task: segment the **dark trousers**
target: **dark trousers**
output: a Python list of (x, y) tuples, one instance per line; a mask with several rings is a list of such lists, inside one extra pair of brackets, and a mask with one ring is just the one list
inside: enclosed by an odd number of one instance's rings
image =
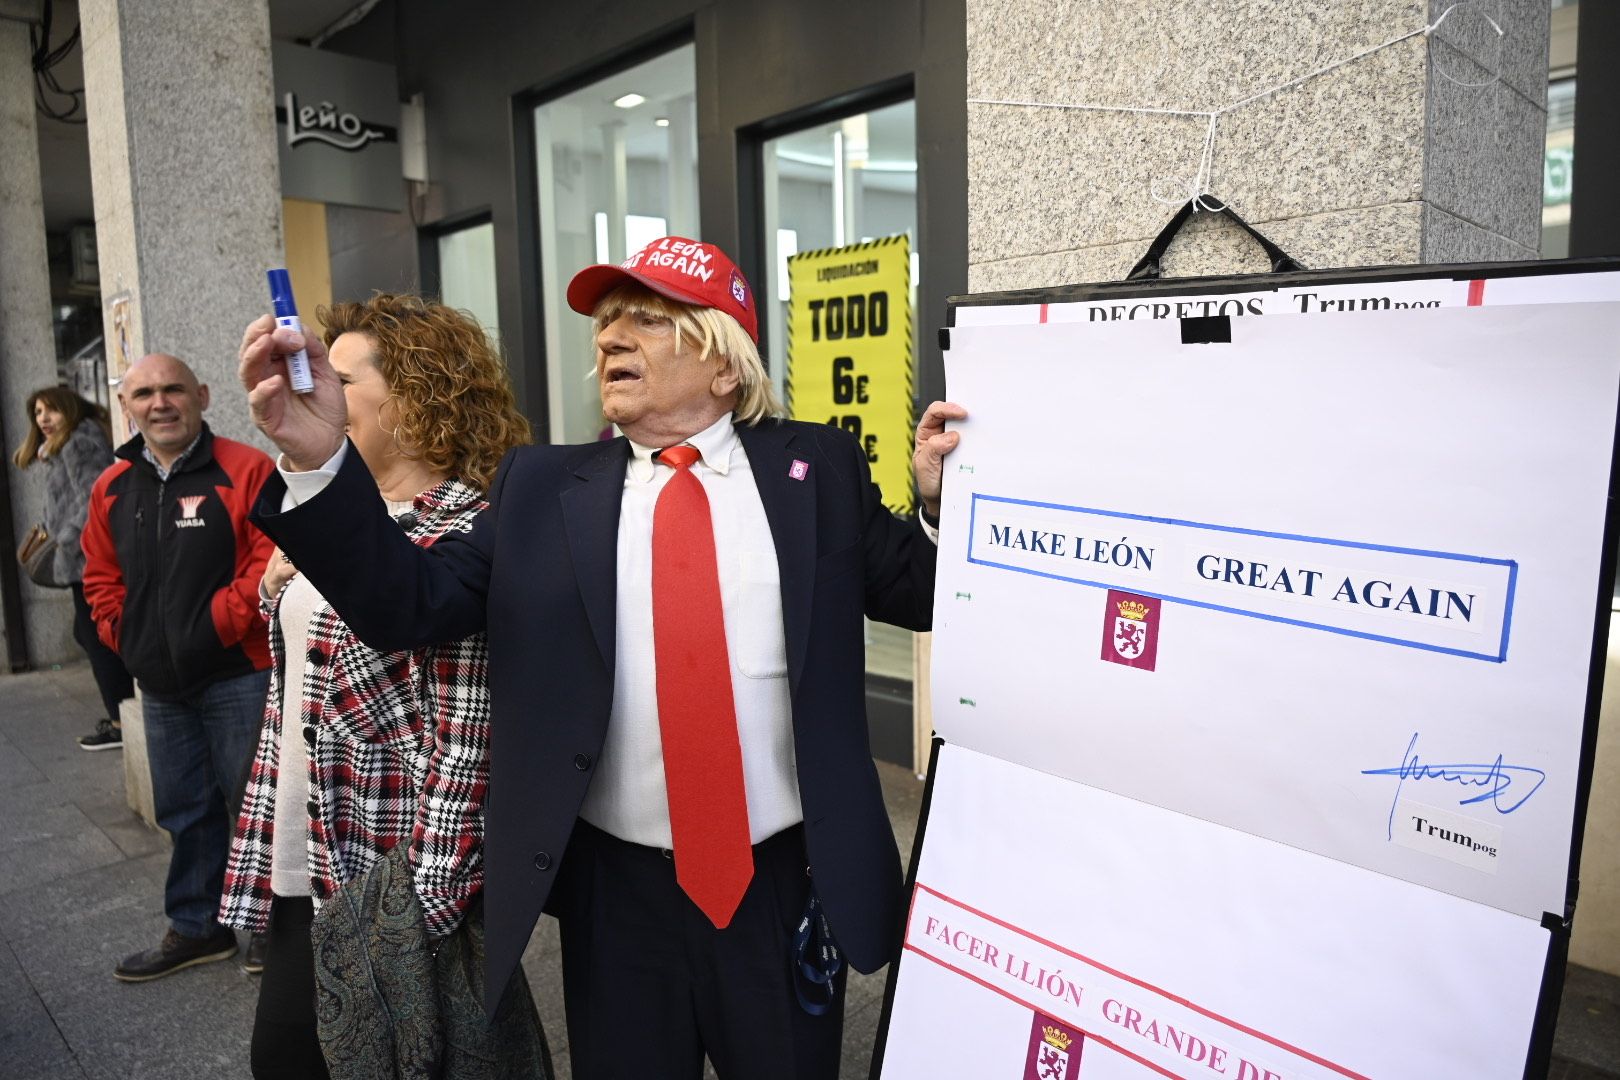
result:
[(811, 1016), (797, 1001), (789, 956), (793, 934), (805, 909), (810, 889), (802, 826), (790, 829), (754, 846), (755, 874), (733, 920), (725, 930), (717, 930), (677, 885), (673, 861), (658, 849), (624, 843), (581, 821), (575, 828), (551, 903), (560, 923), (566, 1016), (575, 1080), (698, 1080), (706, 1055), (722, 1080), (761, 1079), (836, 1080), (840, 1066), (844, 978), (839, 975), (836, 1003), (821, 1016)]
[(71, 586), (74, 608), (73, 634), (76, 641), (86, 653), (109, 720), (115, 723), (119, 721), (119, 702), (134, 696), (133, 681), (118, 654), (109, 648), (100, 640), (81, 582), (74, 582)]
[(173, 843), (165, 889), (165, 910), (176, 932), (196, 938), (214, 932), (231, 836), (245, 779), (252, 762), (262, 720), (269, 672), (263, 671), (211, 683), (188, 697), (169, 699), (143, 693), (142, 707), (157, 824), (170, 833)]
[(272, 903), (267, 952), (251, 1039), (251, 1067), (254, 1080), (325, 1080), (328, 1070), (317, 1038), (314, 963), (310, 929), (314, 908), (310, 898), (288, 898), (275, 896)]

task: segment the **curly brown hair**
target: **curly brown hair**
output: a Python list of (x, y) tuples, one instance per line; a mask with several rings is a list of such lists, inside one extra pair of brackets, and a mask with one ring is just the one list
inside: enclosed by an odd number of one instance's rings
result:
[(344, 302), (317, 309), (327, 347), (345, 333), (363, 334), (372, 345), (371, 358), (397, 402), (398, 441), (433, 470), (455, 476), (481, 491), (486, 492), (507, 449), (533, 441), (529, 422), (517, 409), (506, 366), (477, 320), (468, 314), (416, 295), (379, 293), (364, 302)]

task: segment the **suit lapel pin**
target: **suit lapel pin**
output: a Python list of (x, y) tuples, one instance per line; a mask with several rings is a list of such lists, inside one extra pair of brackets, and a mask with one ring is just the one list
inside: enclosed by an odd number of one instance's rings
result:
[(797, 481), (803, 481), (807, 476), (809, 468), (809, 463), (803, 460), (798, 459), (794, 459), (791, 465), (788, 473), (791, 478)]

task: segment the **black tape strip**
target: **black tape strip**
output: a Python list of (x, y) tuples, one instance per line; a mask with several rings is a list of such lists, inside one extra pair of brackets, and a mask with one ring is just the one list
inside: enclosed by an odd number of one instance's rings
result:
[(1183, 317), (1180, 320), (1182, 344), (1231, 343), (1231, 320), (1229, 315)]
[(1540, 921), (1543, 928), (1554, 933), (1567, 933), (1570, 926), (1564, 917), (1551, 912), (1544, 912)]
[(943, 327), (939, 329), (939, 346), (942, 351), (949, 351), (950, 347), (950, 327)]

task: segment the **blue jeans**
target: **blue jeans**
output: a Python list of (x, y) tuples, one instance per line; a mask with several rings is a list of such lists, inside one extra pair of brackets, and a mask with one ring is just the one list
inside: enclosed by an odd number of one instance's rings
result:
[(172, 836), (173, 846), (165, 890), (165, 911), (175, 931), (193, 938), (214, 933), (232, 829), (262, 723), (269, 671), (220, 680), (185, 698), (161, 699), (142, 694), (146, 739), (157, 823)]

